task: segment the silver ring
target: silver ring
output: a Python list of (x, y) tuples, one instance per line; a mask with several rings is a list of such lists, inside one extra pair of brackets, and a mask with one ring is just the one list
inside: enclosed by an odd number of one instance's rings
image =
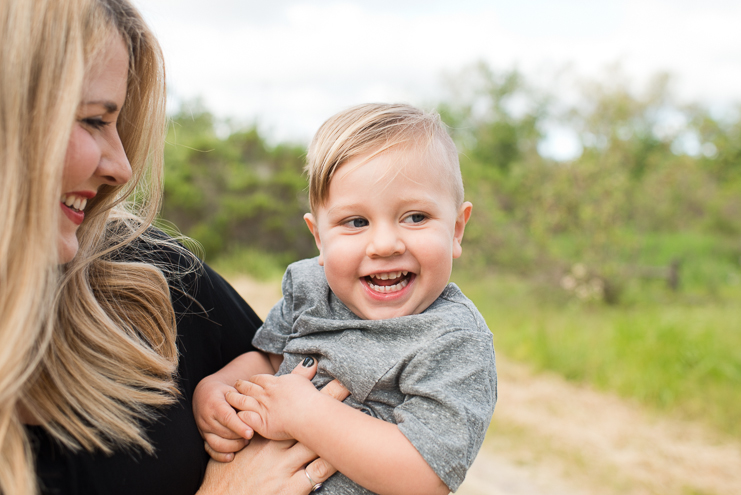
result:
[(314, 482), (306, 470), (304, 470), (304, 472), (309, 482), (312, 486), (312, 492), (316, 492), (318, 490), (322, 487), (322, 483), (314, 483)]

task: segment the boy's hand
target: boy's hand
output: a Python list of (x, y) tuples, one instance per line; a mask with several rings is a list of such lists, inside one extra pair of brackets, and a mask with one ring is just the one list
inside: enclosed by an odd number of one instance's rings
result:
[(215, 460), (221, 462), (229, 462), (234, 458), (234, 454), (246, 446), (253, 435), (253, 430), (238, 417), (235, 410), (230, 406), (226, 399), (226, 395), (231, 392), (236, 393), (236, 389), (220, 380), (216, 374), (205, 378), (199, 383), (194, 392), (193, 403), (193, 411), (197, 426), (202, 437), (205, 441), (205, 447), (210, 456)]
[(289, 439), (293, 438), (289, 431), (290, 422), (297, 416), (297, 404), (302, 404), (306, 400), (310, 400), (311, 395), (319, 393), (310, 381), (296, 374), (289, 374), (278, 377), (267, 375), (256, 375), (248, 381), (238, 381), (234, 386), (240, 394), (234, 393), (227, 394), (226, 398), (229, 403), (240, 411), (237, 415), (246, 424), (266, 438), (277, 440)]
[(250, 426), (262, 436), (274, 440), (281, 440), (293, 438), (289, 430), (291, 421), (297, 419), (297, 404), (301, 404), (311, 399), (312, 395), (320, 393), (308, 379), (296, 373), (276, 377), (267, 375), (256, 375), (248, 381), (238, 380), (235, 387), (239, 393), (229, 393), (225, 396), (229, 404), (240, 411), (237, 415), (245, 423)]

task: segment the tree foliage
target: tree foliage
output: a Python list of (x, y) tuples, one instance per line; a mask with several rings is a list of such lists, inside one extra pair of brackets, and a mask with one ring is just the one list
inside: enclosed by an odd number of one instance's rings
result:
[(223, 138), (216, 134), (214, 117), (195, 101), (183, 107), (180, 112), (172, 117), (165, 153), (166, 166), (165, 193), (162, 216), (173, 223), (184, 233), (200, 241), (208, 258), (216, 257), (238, 246), (248, 246), (266, 251), (284, 253), (290, 258), (310, 256), (316, 251), (302, 219), (303, 213), (308, 211), (308, 199), (305, 190), (306, 182), (302, 174), (305, 150), (299, 146), (287, 145), (268, 146), (255, 127), (233, 131)]
[[(681, 105), (672, 98), (670, 77), (658, 75), (641, 91), (635, 90), (617, 68), (601, 79), (581, 84), (578, 100), (567, 104), (555, 94), (531, 85), (519, 71), (498, 72), (480, 63), (450, 78), (450, 95), (436, 105), (459, 147), (467, 198), (474, 203), (474, 215), (465, 235), (463, 266), (476, 271), (492, 267), (541, 278), (552, 284), (565, 280), (577, 265), (586, 269), (585, 280), (599, 280), (602, 300), (617, 301), (623, 287), (643, 265), (692, 264), (698, 255), (716, 268), (688, 268), (689, 272), (738, 270), (741, 250), (741, 116), (719, 117), (700, 105)], [(195, 101), (173, 116), (166, 151), (166, 177), (163, 216), (202, 243), (208, 256), (214, 257), (241, 246), (285, 255), (287, 260), (313, 255), (316, 250), (301, 217), (308, 209), (305, 178), (302, 173), (305, 148), (288, 144), (269, 145), (255, 126), (217, 134), (225, 126)], [(571, 130), (578, 139), (583, 153), (569, 161), (556, 161), (538, 151), (548, 128), (555, 124)], [(706, 244), (677, 241), (694, 237), (712, 238), (718, 252), (693, 252), (690, 246)], [(657, 250), (657, 239), (673, 239)]]

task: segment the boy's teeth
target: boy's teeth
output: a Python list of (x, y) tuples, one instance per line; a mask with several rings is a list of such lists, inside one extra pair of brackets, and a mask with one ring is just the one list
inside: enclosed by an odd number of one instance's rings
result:
[(394, 292), (398, 291), (402, 289), (408, 285), (408, 281), (409, 280), (405, 279), (400, 282), (394, 285), (390, 286), (378, 286), (371, 283), (368, 284), (372, 290), (385, 293)]
[(391, 272), (375, 274), (370, 275), (370, 277), (381, 280), (385, 280), (398, 278), (402, 276), (406, 276), (408, 273), (408, 271), (401, 271), (397, 272)]

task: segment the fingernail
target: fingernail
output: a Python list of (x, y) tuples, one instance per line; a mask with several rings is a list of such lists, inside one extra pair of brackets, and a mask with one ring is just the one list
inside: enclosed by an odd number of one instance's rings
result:
[(314, 363), (314, 359), (310, 356), (305, 358), (302, 364), (303, 367), (311, 367)]

